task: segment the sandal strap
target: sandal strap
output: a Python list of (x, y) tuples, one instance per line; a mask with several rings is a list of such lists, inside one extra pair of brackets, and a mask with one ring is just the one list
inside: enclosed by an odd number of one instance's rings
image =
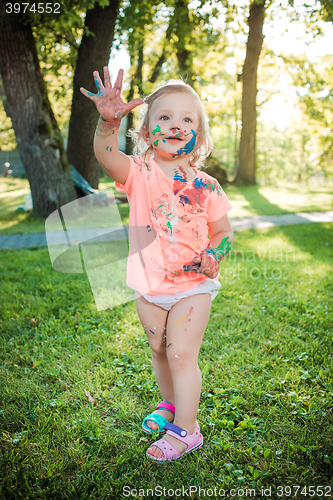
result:
[(167, 423), (164, 428), (168, 431), (171, 431), (172, 433), (177, 435), (177, 440), (180, 436), (180, 438), (185, 438), (187, 435), (187, 431), (171, 423)]
[(167, 423), (164, 428), (167, 430), (167, 434), (179, 440), (186, 444), (187, 444), (188, 448), (191, 448), (195, 442), (199, 439), (200, 433), (200, 428), (198, 422), (196, 422), (196, 428), (193, 434), (188, 434), (187, 431), (173, 424)]
[[(147, 429), (145, 430), (149, 429), (150, 432), (153, 433), (159, 432), (164, 429), (165, 425), (167, 422), (167, 420), (163, 417), (161, 415), (155, 414), (149, 414), (143, 421), (143, 426)], [(152, 429), (147, 426), (146, 421), (148, 421), (149, 420), (154, 422), (158, 425), (159, 429)]]
[(168, 402), (164, 401), (163, 401), (157, 405), (156, 410), (158, 409), (162, 409), (170, 411), (175, 414), (175, 406)]

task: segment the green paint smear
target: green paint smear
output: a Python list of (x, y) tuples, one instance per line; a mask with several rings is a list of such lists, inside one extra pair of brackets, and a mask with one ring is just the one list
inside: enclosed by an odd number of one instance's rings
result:
[(170, 222), (170, 220), (167, 224), (167, 226), (170, 230), (172, 236), (173, 228), (172, 230), (172, 226)]
[(154, 135), (156, 134), (154, 133), (161, 132), (161, 129), (159, 125), (158, 124), (152, 132), (153, 136)]
[(229, 237), (225, 237), (221, 242), (217, 248), (208, 250), (207, 253), (209, 253), (213, 255), (219, 262), (228, 254), (231, 248), (231, 242), (229, 241)]
[(155, 146), (158, 146), (158, 141), (157, 139), (154, 143)]

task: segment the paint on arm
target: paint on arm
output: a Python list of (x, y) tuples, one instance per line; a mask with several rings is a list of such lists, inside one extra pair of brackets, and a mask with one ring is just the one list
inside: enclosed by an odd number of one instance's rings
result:
[(217, 248), (205, 250), (205, 253), (207, 253), (211, 255), (219, 262), (223, 260), (229, 252), (231, 248), (232, 244), (229, 240), (228, 236), (223, 239), (222, 240)]

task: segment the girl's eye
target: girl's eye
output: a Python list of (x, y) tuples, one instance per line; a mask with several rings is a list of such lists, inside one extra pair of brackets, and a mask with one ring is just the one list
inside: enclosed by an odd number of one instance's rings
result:
[(189, 118), (187, 117), (183, 119), (185, 120), (183, 121), (188, 122), (189, 122), (193, 121)]
[(160, 119), (163, 120), (168, 120), (169, 119), (168, 116), (164, 115), (163, 116), (162, 115)]

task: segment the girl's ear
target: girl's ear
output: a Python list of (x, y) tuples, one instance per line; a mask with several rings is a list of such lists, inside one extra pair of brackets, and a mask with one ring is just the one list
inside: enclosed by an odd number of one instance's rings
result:
[(151, 140), (149, 136), (149, 132), (147, 128), (148, 127), (143, 127), (142, 134), (143, 139), (146, 143), (147, 145), (151, 145)]

